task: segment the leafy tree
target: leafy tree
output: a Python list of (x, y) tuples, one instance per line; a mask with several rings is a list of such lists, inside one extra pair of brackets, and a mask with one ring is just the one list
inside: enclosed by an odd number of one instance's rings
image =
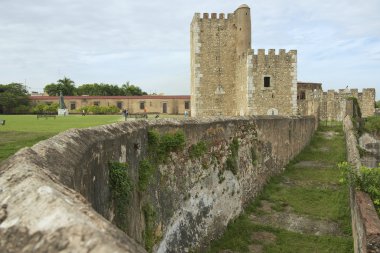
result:
[(63, 95), (78, 95), (101, 96), (136, 96), (147, 95), (147, 92), (142, 91), (140, 87), (134, 85), (130, 85), (128, 81), (120, 87), (117, 85), (103, 83), (83, 84), (76, 88), (73, 81), (66, 77), (57, 81), (57, 83), (52, 83), (45, 86), (44, 91), (50, 95), (50, 96), (54, 96), (59, 95), (62, 90)]
[(27, 91), (25, 87), (25, 86), (20, 83), (9, 83), (11, 84), (3, 85), (0, 84), (0, 113), (10, 113), (21, 112), (22, 108), (27, 108), (25, 107), (29, 105), (29, 101)]
[(45, 92), (50, 96), (54, 96), (59, 95), (60, 91), (61, 90), (59, 85), (54, 83), (53, 83), (46, 85), (44, 88), (44, 92)]
[(135, 96), (146, 95), (147, 93), (143, 91), (142, 91), (140, 87), (134, 85), (130, 85), (128, 81), (126, 84), (124, 84), (120, 87), (116, 85), (102, 83), (98, 84), (99, 83), (89, 84), (84, 84), (80, 86), (76, 89), (76, 93), (79, 95), (102, 96), (125, 96), (123, 95), (131, 96)]
[(142, 91), (140, 87), (134, 85), (130, 85), (128, 81), (127, 83), (122, 85), (123, 92), (124, 94), (122, 95), (131, 96), (136, 96), (147, 95), (147, 93)]
[(78, 95), (82, 95), (99, 96), (112, 96), (123, 95), (123, 93), (121, 89), (116, 85), (105, 84), (103, 83), (97, 84), (99, 83), (96, 83), (92, 84), (84, 84), (78, 87), (76, 91)]
[(44, 87), (44, 91), (50, 95), (51, 96), (55, 96), (59, 95), (62, 90), (62, 92), (63, 95), (68, 96), (75, 95), (76, 89), (74, 81), (66, 77), (62, 78), (64, 79), (60, 79), (56, 82), (58, 83), (53, 83), (49, 84)]
[(376, 101), (375, 106), (375, 108), (380, 108), (380, 100), (378, 101)]

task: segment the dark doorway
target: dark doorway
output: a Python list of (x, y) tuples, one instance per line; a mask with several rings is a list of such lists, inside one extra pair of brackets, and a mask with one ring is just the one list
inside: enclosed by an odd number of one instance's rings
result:
[(167, 103), (163, 103), (163, 113), (167, 113)]

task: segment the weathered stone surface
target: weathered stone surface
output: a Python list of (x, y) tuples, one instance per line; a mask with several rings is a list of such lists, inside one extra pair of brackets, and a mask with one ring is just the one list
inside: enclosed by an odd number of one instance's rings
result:
[[(127, 234), (139, 243), (144, 244), (143, 236), (147, 228), (144, 207), (150, 205), (156, 213), (152, 222), (155, 244), (153, 252), (185, 252), (192, 249), (201, 249), (223, 232), (229, 221), (239, 215), (246, 203), (257, 195), (270, 177), (281, 172), (290, 159), (300, 152), (310, 139), (315, 130), (316, 122), (313, 117), (303, 118), (268, 117), (217, 118), (201, 119), (124, 122), (85, 129), (76, 129), (67, 131), (37, 144), (31, 148), (24, 149), (3, 163), (0, 169), (0, 210), (1, 247), (20, 252), (29, 250), (34, 240), (41, 241), (41, 245), (52, 247), (52, 253), (57, 248), (79, 252), (91, 249), (95, 252), (107, 251), (124, 252), (144, 252), (133, 240), (107, 222), (99, 214), (115, 224), (114, 204), (110, 200), (108, 177), (110, 161), (126, 162), (128, 166), (127, 170), (133, 186), (126, 212)], [(145, 192), (138, 191), (139, 165), (148, 155), (148, 129), (154, 129), (160, 133), (183, 131), (186, 137), (186, 144), (182, 151), (171, 153), (167, 162), (157, 167)], [(236, 175), (226, 168), (226, 161), (231, 153), (229, 146), (234, 139), (239, 143)], [(207, 142), (208, 150), (198, 158), (191, 158), (188, 151), (190, 146), (201, 141)], [(17, 243), (11, 235), (19, 236), (24, 239)]]
[[(350, 186), (350, 199), (352, 223), (352, 232), (354, 240), (354, 247), (355, 253), (380, 252), (380, 221), (371, 199), (366, 193), (356, 190), (354, 186)], [(344, 120), (344, 129), (346, 137), (347, 160), (352, 164), (354, 170), (358, 171), (361, 166), (360, 155), (357, 147), (358, 143), (351, 119), (348, 115)]]
[[(24, 148), (4, 163), (0, 169), (0, 202), (1, 206), (0, 217), (0, 251), (12, 253), (27, 252), (127, 252), (145, 252), (145, 250), (126, 235), (111, 224), (92, 209), (87, 201), (78, 193), (60, 183), (48, 170), (45, 166), (46, 164), (36, 152), (29, 148)], [(62, 156), (59, 160), (69, 160), (69, 157)]]
[(359, 139), (359, 144), (362, 149), (365, 150), (365, 154), (362, 155), (361, 160), (362, 164), (367, 167), (374, 168), (378, 166), (380, 162), (380, 136), (377, 136), (372, 134), (364, 133)]
[(329, 90), (321, 95), (319, 100), (315, 101), (315, 103), (318, 103), (320, 108), (320, 112), (319, 112), (321, 120), (332, 120), (343, 121), (346, 115), (350, 115), (352, 112), (352, 104), (351, 107), (348, 103), (347, 98), (351, 97), (355, 97), (358, 101), (362, 115), (362, 117), (367, 117), (375, 115), (375, 89), (373, 88), (362, 89), (362, 92), (358, 92), (358, 89), (341, 89), (337, 92), (333, 90)]

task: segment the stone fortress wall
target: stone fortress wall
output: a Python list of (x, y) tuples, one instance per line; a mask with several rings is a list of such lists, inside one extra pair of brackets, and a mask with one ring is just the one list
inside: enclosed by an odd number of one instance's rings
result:
[(356, 98), (361, 109), (362, 117), (367, 117), (375, 115), (375, 88), (369, 88), (363, 89), (361, 93), (356, 89), (339, 89), (338, 91), (332, 90), (328, 90), (327, 92), (323, 92), (321, 83), (306, 83), (298, 82), (298, 94), (297, 96), (298, 110), (299, 115), (317, 115), (320, 120), (331, 120), (342, 121), (347, 114), (347, 110), (349, 110), (350, 106), (347, 102), (347, 99), (352, 97)]
[(263, 48), (255, 51), (251, 48), (251, 27), (250, 8), (246, 5), (242, 5), (233, 13), (229, 13), (226, 18), (225, 14), (195, 14), (191, 23), (191, 112), (194, 117), (223, 115), (227, 116), (262, 115), (315, 115), (321, 119), (336, 120), (342, 121), (346, 108), (346, 98), (352, 96), (357, 98), (362, 110), (363, 117), (374, 115), (375, 89), (363, 89), (362, 94), (356, 89), (323, 92), (321, 83), (311, 83), (297, 82), (297, 50), (291, 50), (287, 52), (281, 48), (277, 55), (274, 49), (269, 49), (267, 54)]
[[(253, 100), (250, 105), (253, 105), (252, 115), (257, 115), (296, 115), (297, 111), (297, 103), (296, 99), (297, 89), (297, 50), (291, 50), (287, 53), (284, 49), (280, 49), (277, 55), (274, 49), (269, 49), (268, 54), (265, 54), (265, 49), (259, 49), (257, 54), (253, 54), (253, 81), (254, 85)], [(270, 77), (270, 87), (265, 87), (264, 82), (264, 77)]]
[[(0, 252), (60, 252), (146, 252), (136, 242), (143, 244), (145, 231), (150, 227), (154, 233), (154, 243), (153, 252), (188, 252), (203, 248), (213, 239), (221, 235), (228, 223), (240, 214), (247, 203), (258, 194), (271, 176), (282, 172), (286, 164), (308, 144), (316, 128), (317, 120), (313, 117), (283, 117), (262, 116), (258, 117), (231, 117), (199, 119), (122, 122), (84, 129), (72, 129), (20, 151), (0, 165)], [(166, 162), (156, 167), (145, 192), (139, 191), (140, 164), (147, 159), (149, 146), (149, 133), (152, 129), (164, 135), (181, 131), (185, 134), (185, 148), (171, 153)], [(116, 204), (111, 199), (109, 173), (109, 164), (112, 160), (128, 164), (127, 171), (132, 186), (123, 222), (126, 226), (127, 236), (110, 223), (115, 223)], [(207, 143), (207, 149), (196, 158), (189, 155), (193, 146), (202, 142)], [(235, 172), (228, 168), (226, 161), (232, 157), (235, 162)], [(233, 142), (238, 143), (238, 151), (233, 158), (230, 148)], [(148, 219), (144, 211), (148, 205), (156, 213)]]
[(191, 24), (191, 108), (192, 116), (204, 116), (227, 115), (231, 116), (256, 115), (296, 115), (297, 111), (297, 54), (296, 50), (286, 51), (282, 48), (277, 55), (274, 49), (270, 49), (266, 55), (265, 49), (259, 49), (255, 55), (251, 47), (251, 27), (250, 8), (246, 5), (242, 5), (233, 13), (228, 14), (226, 20), (224, 14), (211, 13), (211, 18), (208, 13), (204, 13), (202, 17), (199, 13), (195, 14)]

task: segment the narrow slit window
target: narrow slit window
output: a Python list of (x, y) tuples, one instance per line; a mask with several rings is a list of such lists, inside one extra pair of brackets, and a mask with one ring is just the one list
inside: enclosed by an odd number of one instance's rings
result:
[(301, 101), (302, 100), (306, 99), (305, 91), (301, 91), (300, 96)]
[(264, 87), (271, 87), (270, 84), (270, 77), (264, 77)]

